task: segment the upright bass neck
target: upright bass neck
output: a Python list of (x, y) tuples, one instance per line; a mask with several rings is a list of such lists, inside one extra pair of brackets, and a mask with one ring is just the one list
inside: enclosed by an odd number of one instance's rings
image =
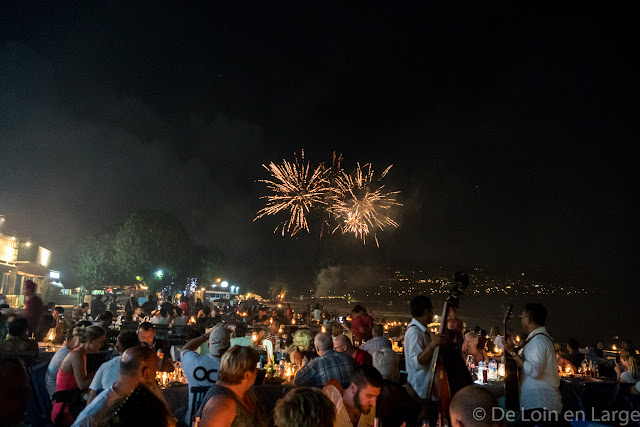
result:
[[(455, 272), (455, 284), (451, 290), (449, 295), (446, 299), (444, 305), (439, 327), (439, 332), (440, 336), (443, 336), (447, 325), (449, 309), (453, 300), (457, 300), (463, 293), (469, 282), (467, 274), (460, 272)], [(433, 396), (433, 384), (437, 367), (438, 360), (439, 358), (440, 348), (439, 346), (434, 349), (429, 368), (430, 375), (428, 379), (426, 396), (428, 400), (431, 400)]]

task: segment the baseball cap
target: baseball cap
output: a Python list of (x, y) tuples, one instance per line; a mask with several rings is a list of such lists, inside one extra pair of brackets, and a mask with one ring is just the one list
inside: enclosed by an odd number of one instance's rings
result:
[(209, 354), (216, 356), (221, 355), (222, 351), (230, 348), (230, 332), (223, 324), (216, 325), (211, 331), (209, 338)]

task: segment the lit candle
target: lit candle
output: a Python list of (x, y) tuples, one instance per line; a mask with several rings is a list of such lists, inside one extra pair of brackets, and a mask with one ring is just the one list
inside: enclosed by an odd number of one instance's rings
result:
[(296, 321), (295, 319), (292, 319), (292, 325), (295, 325)]
[(252, 339), (254, 343), (257, 341), (257, 334), (258, 333), (254, 332), (252, 334)]
[(326, 330), (325, 326), (322, 326), (321, 329), (322, 333), (325, 333), (326, 331)]

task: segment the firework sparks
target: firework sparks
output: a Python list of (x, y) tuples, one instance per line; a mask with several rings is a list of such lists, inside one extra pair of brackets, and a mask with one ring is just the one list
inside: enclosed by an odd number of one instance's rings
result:
[(325, 179), (326, 171), (323, 164), (311, 171), (309, 162), (305, 162), (303, 150), (300, 161), (296, 158), (293, 163), (284, 160), (280, 166), (272, 162), (267, 166), (262, 166), (269, 171), (274, 180), (260, 180), (274, 193), (260, 198), (267, 199), (267, 205), (258, 212), (254, 221), (267, 215), (274, 215), (287, 210), (291, 216), (281, 224), (273, 231), (277, 232), (280, 227), (283, 236), (288, 232), (292, 236), (302, 229), (309, 231), (306, 215), (314, 208), (320, 205), (326, 205), (325, 196), (330, 190), (329, 182)]
[[(375, 229), (384, 230), (385, 226), (398, 227), (398, 223), (386, 214), (392, 206), (402, 206), (395, 198), (398, 191), (386, 192), (383, 185), (375, 189), (374, 174), (371, 164), (366, 164), (362, 168), (358, 162), (356, 171), (351, 176), (342, 170), (335, 180), (335, 195), (329, 208), (337, 217), (338, 224), (333, 231), (340, 229), (344, 234), (353, 233), (356, 238), (362, 239), (365, 244), (367, 236), (373, 230), (375, 245), (379, 245)], [(390, 166), (382, 173), (381, 178), (387, 175), (392, 166)]]

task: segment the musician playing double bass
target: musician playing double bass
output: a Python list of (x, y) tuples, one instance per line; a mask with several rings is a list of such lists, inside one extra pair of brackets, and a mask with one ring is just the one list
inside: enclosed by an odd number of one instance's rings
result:
[(424, 407), (428, 407), (427, 396), (427, 386), (431, 375), (430, 368), (431, 361), (434, 351), (441, 342), (441, 337), (437, 334), (431, 334), (427, 327), (428, 324), (432, 322), (434, 316), (432, 303), (429, 297), (422, 295), (418, 295), (411, 300), (410, 304), (411, 314), (413, 318), (406, 331), (404, 337), (404, 349), (406, 368), (408, 375), (407, 380), (415, 392), (422, 402)]
[(547, 317), (547, 310), (542, 304), (530, 303), (525, 305), (522, 314), (520, 315), (522, 326), (528, 334), (525, 344), (520, 352), (516, 352), (515, 343), (510, 339), (505, 341), (505, 350), (513, 356), (520, 369), (521, 380), (520, 391), (520, 405), (522, 409), (522, 425), (529, 425), (540, 424), (532, 421), (538, 420), (547, 421), (541, 424), (559, 425), (558, 421), (562, 421), (561, 413), (562, 403), (559, 387), (560, 383), (553, 340), (548, 333), (544, 325)]

